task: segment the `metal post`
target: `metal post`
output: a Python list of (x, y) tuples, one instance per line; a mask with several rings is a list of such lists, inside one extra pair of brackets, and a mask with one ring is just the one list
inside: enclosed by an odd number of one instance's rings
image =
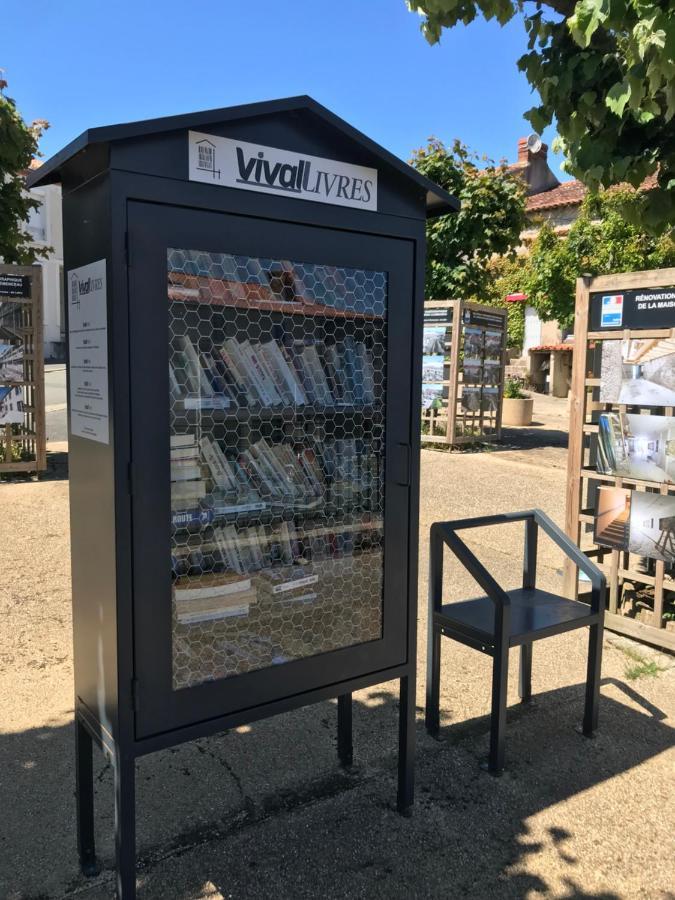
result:
[(501, 774), (504, 768), (508, 670), (510, 617), (510, 607), (496, 607), (495, 614), (495, 641), (493, 663), (492, 692), (492, 703), (488, 771), (495, 776)]
[(435, 613), (441, 609), (442, 597), (443, 569), (443, 553), (444, 547), (440, 534), (432, 530), (430, 542), (430, 559), (427, 632), (427, 670), (425, 724), (428, 733), (434, 737), (438, 736), (439, 726), (441, 642), (441, 633), (434, 623)]
[(583, 723), (583, 734), (588, 737), (592, 736), (598, 725), (598, 718), (600, 690), (603, 632), (602, 624), (596, 624), (589, 627), (589, 649), (587, 669), (587, 676), (585, 698), (585, 707)]
[(135, 807), (135, 761), (133, 757), (123, 756), (117, 748), (116, 752), (114, 777), (115, 787), (115, 841), (117, 876), (117, 900), (135, 900), (136, 888)]
[(82, 724), (80, 718), (76, 714), (75, 729), (76, 776), (76, 819), (78, 852), (81, 870), (85, 876), (92, 877), (99, 874), (100, 869), (96, 859), (94, 825), (93, 747), (92, 737)]
[(527, 518), (525, 524), (525, 536), (523, 566), (523, 589), (534, 589), (536, 585), (537, 553), (538, 535), (538, 525), (534, 518)]
[(521, 645), (520, 650), (519, 689), (519, 695), (522, 702), (526, 703), (530, 701), (532, 696), (531, 687), (532, 655), (532, 643), (526, 643)]
[(400, 679), (399, 728), (398, 796), (397, 801), (397, 807), (400, 814), (405, 815), (410, 815), (414, 799), (415, 730), (415, 674), (413, 669), (412, 674)]
[(338, 755), (341, 765), (347, 767), (352, 765), (353, 759), (352, 726), (352, 694), (349, 693), (338, 696)]

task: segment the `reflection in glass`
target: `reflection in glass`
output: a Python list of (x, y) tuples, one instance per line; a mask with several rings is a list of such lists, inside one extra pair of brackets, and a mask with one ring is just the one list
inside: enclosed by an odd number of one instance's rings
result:
[(168, 253), (169, 358), (173, 611), (173, 685), (177, 689), (378, 639), (382, 635), (386, 282), (385, 273), (285, 261), (170, 249)]

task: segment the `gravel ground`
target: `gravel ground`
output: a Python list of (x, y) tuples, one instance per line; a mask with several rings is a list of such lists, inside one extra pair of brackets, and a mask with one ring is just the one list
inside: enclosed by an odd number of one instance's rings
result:
[[(577, 631), (535, 646), (533, 685), (538, 700), (532, 708), (517, 706), (517, 654), (511, 660), (506, 775), (494, 780), (478, 768), (488, 749), (489, 660), (465, 647), (445, 641), (442, 689), (443, 741), (430, 740), (423, 731), (428, 526), (436, 519), (540, 506), (561, 523), (564, 513), (566, 404), (538, 401), (537, 427), (506, 435), (509, 448), (477, 454), (422, 451), (417, 800), (414, 817), (405, 820), (395, 813), (396, 685), (389, 684), (355, 694), (355, 767), (344, 773), (335, 762), (335, 704), (326, 703), (145, 758), (138, 763), (139, 898), (456, 898), (674, 898), (673, 721), (675, 714), (675, 671), (672, 658), (637, 648), (660, 668), (656, 677), (626, 678), (637, 645), (608, 635), (605, 644), (600, 732), (592, 742), (575, 731), (582, 708), (586, 634)], [(44, 481), (0, 483), (0, 538), (5, 572), (0, 591), (0, 897), (9, 900), (70, 897), (108, 898), (113, 891), (112, 790), (109, 766), (96, 755), (98, 845), (104, 871), (92, 882), (78, 874), (74, 833), (71, 632), (69, 597), (68, 492), (63, 454), (52, 453), (52, 471)], [(470, 544), (505, 584), (517, 583), (521, 537), (516, 525), (476, 532)], [(554, 548), (543, 543), (539, 571), (542, 587), (559, 590), (561, 560)], [(473, 589), (456, 566), (446, 566), (446, 596), (470, 596)]]

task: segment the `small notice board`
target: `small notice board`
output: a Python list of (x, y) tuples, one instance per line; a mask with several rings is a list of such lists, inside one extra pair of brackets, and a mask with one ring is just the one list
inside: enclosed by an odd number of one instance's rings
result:
[(505, 310), (459, 300), (426, 301), (424, 311), (422, 374), (422, 442), (456, 445), (499, 440), (501, 436), (501, 418), (505, 362), (507, 315)]
[(46, 468), (42, 294), (42, 269), (38, 266), (0, 265), (0, 473), (19, 472), (40, 472)]

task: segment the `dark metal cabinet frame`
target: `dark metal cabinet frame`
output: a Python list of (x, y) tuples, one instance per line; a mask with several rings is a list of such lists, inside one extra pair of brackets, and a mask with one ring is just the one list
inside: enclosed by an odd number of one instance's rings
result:
[[(110, 439), (107, 445), (70, 435), (70, 485), (77, 751), (78, 848), (84, 872), (95, 872), (92, 740), (110, 756), (115, 772), (117, 887), (120, 898), (135, 895), (135, 759), (141, 755), (329, 698), (337, 698), (338, 753), (343, 765), (352, 762), (351, 692), (386, 681), (400, 678), (399, 811), (408, 812), (413, 800), (419, 468), (419, 409), (425, 218), (457, 209), (454, 199), (308, 97), (88, 131), (32, 175), (32, 184), (62, 181), (66, 270), (105, 258), (107, 276)], [(390, 312), (388, 344), (385, 475), (385, 589), (382, 639), (172, 693), (170, 679), (170, 635), (166, 596), (152, 572), (168, 557), (168, 460), (161, 450), (167, 435), (166, 314), (162, 320), (160, 278), (166, 300), (166, 247), (172, 246), (377, 268), (388, 273)], [(192, 129), (378, 169), (378, 212), (372, 212), (187, 181), (187, 130)]]

